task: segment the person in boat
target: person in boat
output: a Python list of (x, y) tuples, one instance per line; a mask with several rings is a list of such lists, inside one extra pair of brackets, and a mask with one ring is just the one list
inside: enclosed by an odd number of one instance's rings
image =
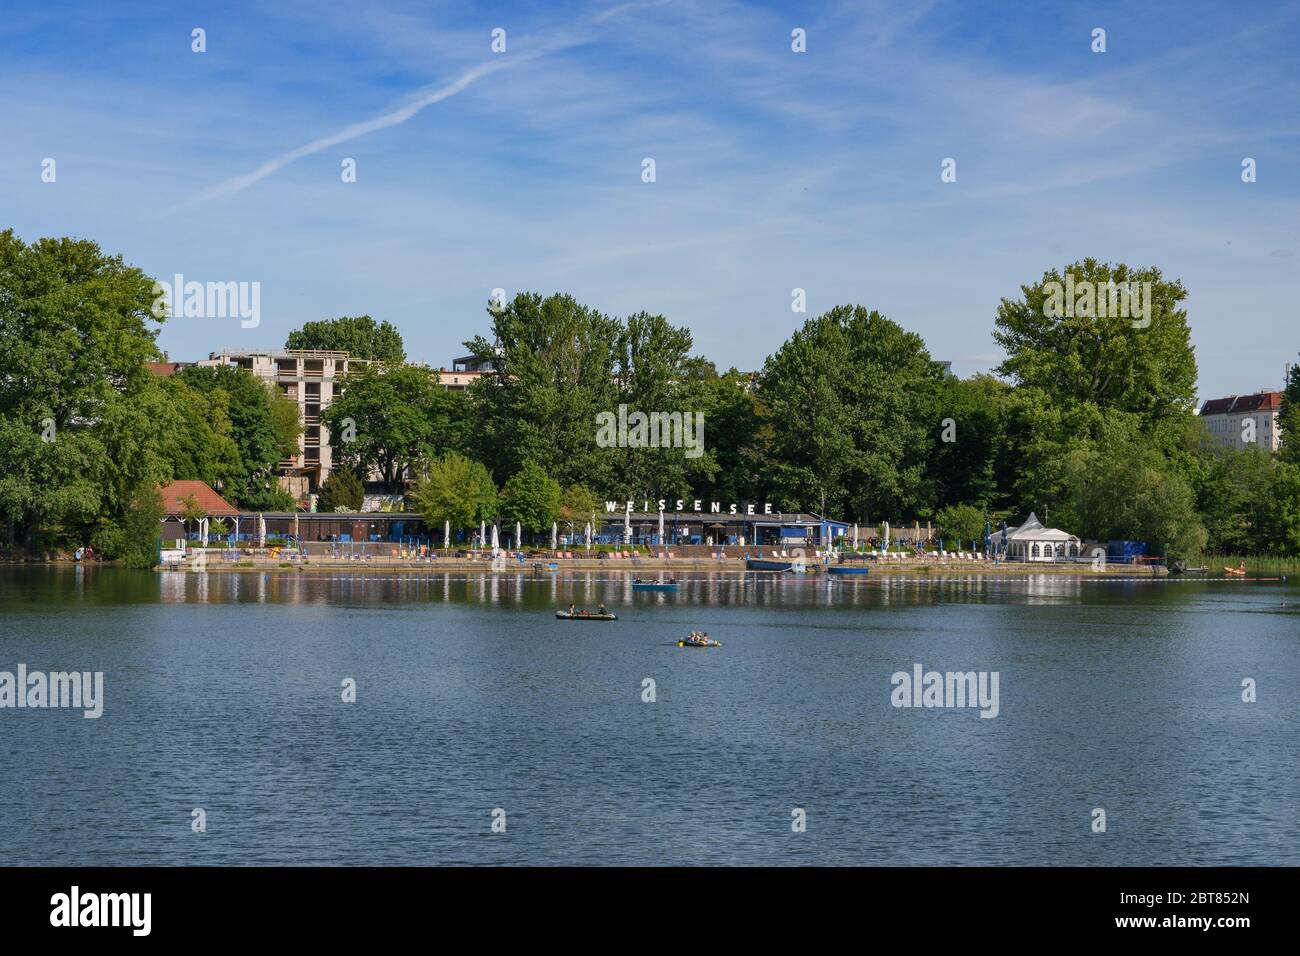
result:
[(571, 617), (575, 612), (575, 604), (571, 603), (568, 608), (568, 613)]
[(604, 603), (600, 603), (598, 607), (597, 614), (603, 615), (607, 613)]

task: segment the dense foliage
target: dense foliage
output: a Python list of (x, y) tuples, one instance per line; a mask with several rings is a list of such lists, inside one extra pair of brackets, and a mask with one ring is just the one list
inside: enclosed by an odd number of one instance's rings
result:
[(369, 315), (354, 317), (341, 317), (329, 320), (306, 322), (301, 329), (291, 332), (286, 341), (286, 349), (345, 351), (355, 358), (392, 363), (399, 363), (405, 360), (403, 340), (396, 328), (386, 321), (377, 324)]
[[(491, 334), (465, 344), (490, 370), (465, 393), (446, 391), (431, 368), (405, 365), (397, 330), (364, 316), (311, 323), (289, 337), (291, 347), (343, 349), (374, 361), (355, 365), (326, 414), (339, 465), (321, 490), (321, 508), (358, 507), (365, 479), (409, 498), (431, 527), (471, 528), (481, 521), (515, 522), (541, 535), (556, 521), (572, 533), (605, 512), (602, 499), (769, 501), (780, 509), (814, 511), (868, 525), (930, 520), (948, 538), (977, 539), (985, 524), (1020, 521), (1029, 512), (1090, 539), (1145, 539), (1154, 551), (1300, 554), (1300, 442), (1239, 452), (1221, 445), (1194, 415), (1196, 365), (1184, 308), (1185, 288), (1156, 270), (1085, 260), (1045, 274), (996, 306), (993, 337), (1007, 354), (997, 374), (957, 379), (935, 361), (920, 337), (866, 306), (843, 305), (805, 321), (754, 374), (719, 370), (692, 352), (692, 334), (655, 314), (609, 317), (565, 295), (522, 294), (489, 310)], [(161, 507), (155, 488), (174, 479), (202, 479), (248, 510), (285, 510), (294, 504), (275, 479), (279, 462), (297, 449), (298, 406), (242, 369), (188, 367), (170, 379), (153, 377), (146, 364), (158, 360), (151, 279), (85, 240), (44, 239), (27, 246), (10, 231), (0, 233), (0, 517), (10, 545), (40, 551), (92, 543), (104, 556), (151, 564)], [(1064, 315), (1056, 289), (1067, 277), (1077, 288), (1148, 282), (1147, 309), (1139, 319), (1080, 304)], [(1300, 366), (1289, 373), (1280, 415), (1284, 435), (1300, 435)], [(638, 414), (660, 420), (647, 433)]]
[(353, 470), (346, 466), (339, 466), (332, 469), (330, 475), (320, 486), (317, 510), (323, 512), (349, 511), (354, 512), (360, 511), (364, 500), (365, 491), (363, 482)]

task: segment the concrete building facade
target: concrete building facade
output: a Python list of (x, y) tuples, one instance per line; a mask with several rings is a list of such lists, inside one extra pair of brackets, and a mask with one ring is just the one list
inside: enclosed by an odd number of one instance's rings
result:
[(1262, 390), (1254, 394), (1228, 397), (1206, 401), (1201, 407), (1199, 415), (1209, 431), (1220, 443), (1239, 451), (1253, 446), (1275, 452), (1280, 446), (1282, 438), (1278, 425), (1278, 418), (1282, 395), (1280, 391)]
[(226, 350), (210, 353), (209, 358), (194, 363), (199, 366), (233, 365), (246, 369), (298, 405), (304, 432), (299, 441), (298, 454), (280, 462), (279, 472), (280, 484), (299, 499), (314, 493), (330, 474), (335, 458), (328, 427), (324, 424), (323, 413), (341, 392), (341, 378), (361, 360), (352, 359), (347, 352), (318, 350)]

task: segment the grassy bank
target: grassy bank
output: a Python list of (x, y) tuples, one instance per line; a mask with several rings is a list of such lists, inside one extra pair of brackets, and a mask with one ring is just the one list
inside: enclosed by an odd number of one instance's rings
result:
[(1247, 574), (1300, 574), (1300, 557), (1290, 557), (1247, 555), (1201, 555), (1187, 559), (1189, 567), (1207, 566), (1209, 574), (1222, 574), (1225, 567), (1236, 568), (1244, 561)]

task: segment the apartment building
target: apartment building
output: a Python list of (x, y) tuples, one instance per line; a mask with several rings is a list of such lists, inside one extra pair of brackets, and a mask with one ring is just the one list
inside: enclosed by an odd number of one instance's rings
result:
[(340, 393), (340, 380), (357, 361), (342, 351), (307, 350), (254, 351), (228, 349), (211, 353), (208, 359), (195, 362), (199, 366), (235, 365), (249, 371), (260, 379), (273, 385), (286, 397), (298, 405), (304, 433), (299, 440), (298, 454), (280, 462), (279, 483), (300, 499), (315, 493), (332, 469), (334, 458), (328, 427), (323, 423), (323, 413)]
[(1223, 444), (1240, 451), (1253, 445), (1271, 451), (1276, 451), (1281, 443), (1278, 419), (1282, 395), (1281, 391), (1263, 390), (1252, 394), (1209, 400), (1202, 405), (1199, 414), (1210, 433)]

